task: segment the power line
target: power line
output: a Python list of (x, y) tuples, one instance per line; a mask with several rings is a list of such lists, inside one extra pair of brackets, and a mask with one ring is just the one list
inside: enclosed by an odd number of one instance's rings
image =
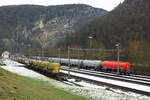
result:
[(70, 48), (70, 50), (79, 50), (92, 51), (116, 51), (116, 49), (95, 49), (83, 48)]

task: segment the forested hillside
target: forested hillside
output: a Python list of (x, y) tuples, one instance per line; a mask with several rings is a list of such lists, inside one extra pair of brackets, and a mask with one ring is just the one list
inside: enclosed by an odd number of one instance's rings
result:
[(87, 37), (91, 36), (93, 37), (92, 42), (92, 48), (108, 48), (106, 49), (116, 48), (115, 46), (116, 42), (121, 44), (121, 48), (125, 51), (122, 58), (124, 57), (125, 59), (134, 63), (150, 64), (150, 37), (150, 27), (149, 29), (150, 23), (150, 0), (125, 0), (125, 1), (109, 13), (108, 14), (98, 18), (83, 26), (71, 36), (67, 37), (63, 43), (60, 43), (60, 47), (62, 45), (67, 47), (69, 45), (72, 47), (76, 47), (89, 48), (89, 38)]
[(98, 8), (94, 8), (90, 6), (82, 4), (69, 4), (67, 5), (48, 6), (28, 5), (20, 5), (4, 6), (0, 7), (0, 46), (3, 48), (0, 48), (0, 53), (5, 50), (9, 50), (11, 53), (16, 52), (23, 53), (25, 49), (30, 48), (42, 48), (46, 46), (54, 46), (59, 40), (63, 38), (67, 35), (70, 34), (80, 27), (83, 24), (89, 21), (90, 21), (98, 16), (104, 15), (107, 11)]
[[(150, 8), (150, 1), (146, 0), (125, 0), (125, 2), (121, 4), (115, 9), (108, 14), (102, 17), (100, 17), (89, 23), (88, 23), (82, 27), (81, 28), (81, 29), (74, 34), (75, 37), (71, 43), (72, 44), (76, 43), (84, 47), (88, 46), (87, 45), (87, 42), (88, 36), (93, 35), (97, 41), (98, 42), (102, 43), (104, 47), (109, 48), (113, 47), (115, 43), (120, 42), (123, 46), (127, 47), (129, 42), (132, 41), (149, 42), (150, 40), (150, 36), (149, 34), (150, 30), (149, 26), (150, 18), (150, 14), (148, 13)], [(74, 41), (77, 39), (75, 39), (76, 37), (81, 38), (78, 40), (83, 40), (86, 42), (78, 41)]]

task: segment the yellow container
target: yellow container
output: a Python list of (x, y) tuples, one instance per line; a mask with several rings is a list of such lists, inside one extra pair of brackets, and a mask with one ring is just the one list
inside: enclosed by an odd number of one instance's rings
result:
[(53, 63), (49, 63), (47, 67), (48, 70), (52, 70), (53, 69), (52, 64)]
[(60, 69), (60, 64), (58, 63), (52, 63), (52, 68), (55, 69)]
[(48, 65), (48, 69), (60, 69), (60, 64), (58, 63), (49, 63)]
[(59, 74), (60, 69), (61, 65), (58, 63), (51, 63), (47, 61), (33, 60), (29, 62), (31, 63), (30, 64), (35, 66), (36, 67), (40, 68), (42, 70), (46, 70), (46, 71), (51, 73), (52, 74)]
[(48, 66), (49, 62), (47, 61), (42, 61), (40, 64), (40, 66), (41, 68), (46, 70)]
[(36, 66), (39, 67), (40, 67), (40, 65), (42, 61), (38, 60), (36, 62)]
[(60, 69), (60, 64), (58, 63), (49, 63), (47, 67), (47, 71), (53, 74), (58, 74)]
[(59, 72), (59, 70), (53, 70), (52, 73), (54, 74), (58, 74)]
[(58, 74), (60, 69), (60, 66), (62, 66), (58, 63), (52, 63), (53, 70), (52, 71), (53, 74)]

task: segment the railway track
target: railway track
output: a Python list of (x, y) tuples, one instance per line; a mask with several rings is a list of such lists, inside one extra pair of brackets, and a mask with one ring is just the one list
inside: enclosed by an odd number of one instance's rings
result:
[[(104, 74), (106, 75), (102, 75), (102, 72), (100, 75), (100, 72), (91, 71), (82, 69), (81, 70), (77, 69), (71, 69), (64, 67), (61, 68), (61, 73), (68, 74), (68, 70), (69, 71), (71, 76), (74, 77), (75, 77), (91, 82), (95, 83), (99, 85), (106, 85), (114, 88), (118, 88), (122, 89), (126, 91), (130, 91), (142, 94), (149, 96), (150, 96), (150, 84), (149, 80), (143, 81), (136, 79), (131, 79), (134, 77), (130, 78), (125, 78), (121, 76), (112, 76), (114, 77)], [(122, 84), (126, 84), (124, 83), (129, 84), (130, 84), (130, 86), (126, 85), (125, 86)], [(113, 82), (116, 82), (117, 84), (113, 84)], [(144, 89), (139, 89), (138, 87), (142, 88)], [(137, 88), (135, 87), (134, 89), (134, 86), (137, 86)], [(106, 82), (103, 80), (107, 80)], [(118, 84), (119, 82), (121, 84)], [(128, 77), (130, 77), (129, 75)], [(84, 77), (85, 76), (87, 77)], [(107, 82), (108, 81), (110, 82)], [(146, 89), (148, 90), (145, 90)]]
[[(74, 71), (78, 71), (87, 73), (87, 74), (96, 76), (109, 78), (112, 79), (120, 80), (124, 81), (128, 81), (137, 83), (147, 85), (149, 86), (150, 84), (150, 79), (147, 77), (146, 77), (142, 78), (144, 77), (140, 78), (142, 77), (132, 76), (134, 75), (130, 76), (122, 75), (118, 75), (111, 73), (102, 72), (89, 70), (83, 69), (78, 69), (74, 68), (73, 67)], [(62, 66), (61, 69), (68, 69), (68, 67)]]
[(140, 75), (131, 74), (131, 76), (138, 77), (138, 78), (142, 78), (149, 79), (150, 81), (150, 76), (146, 76)]
[(142, 79), (135, 78), (128, 76), (118, 76), (113, 74), (103, 73), (99, 73), (101, 72), (86, 70), (82, 69), (78, 70), (80, 69), (75, 69), (71, 70), (73, 69), (69, 69), (66, 67), (60, 69), (69, 70), (75, 72), (81, 73), (94, 76), (106, 78), (110, 79), (123, 81), (127, 82), (136, 83), (134, 84), (139, 84), (143, 85), (150, 86), (150, 80)]
[(83, 86), (74, 82), (72, 82), (68, 80), (64, 81), (60, 81), (63, 82), (65, 84), (73, 86), (83, 87)]

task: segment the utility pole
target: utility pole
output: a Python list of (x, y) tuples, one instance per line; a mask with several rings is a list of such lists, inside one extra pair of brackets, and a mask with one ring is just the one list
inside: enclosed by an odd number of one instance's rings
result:
[[(79, 52), (80, 52), (78, 47), (78, 58), (80, 61), (80, 56)], [(80, 67), (79, 62), (78, 60), (78, 67), (77, 65), (78, 69)]]
[(28, 55), (27, 53), (29, 59), (30, 55), (30, 45), (29, 44), (27, 45)]
[(16, 26), (18, 27), (15, 29), (17, 29), (16, 34), (16, 49), (15, 53), (18, 54), (18, 41), (19, 37), (18, 39), (19, 35), (19, 30), (20, 26)]
[(120, 56), (120, 43), (118, 43), (117, 45), (116, 43), (117, 51), (117, 58), (118, 66), (117, 73), (119, 76), (119, 62), (120, 58), (119, 60)]
[(68, 62), (69, 60), (68, 67), (69, 67), (68, 74), (69, 79), (70, 77), (70, 68), (71, 70), (70, 63), (70, 47), (68, 45)]
[(92, 48), (92, 41), (93, 37), (91, 36), (87, 37), (89, 38), (90, 44), (90, 48)]
[(62, 49), (58, 48), (58, 56), (60, 61), (58, 62), (61, 62), (61, 50)]
[(41, 53), (41, 57), (44, 57), (44, 49), (43, 51), (44, 46), (42, 44), (42, 47), (41, 50), (42, 48)]

